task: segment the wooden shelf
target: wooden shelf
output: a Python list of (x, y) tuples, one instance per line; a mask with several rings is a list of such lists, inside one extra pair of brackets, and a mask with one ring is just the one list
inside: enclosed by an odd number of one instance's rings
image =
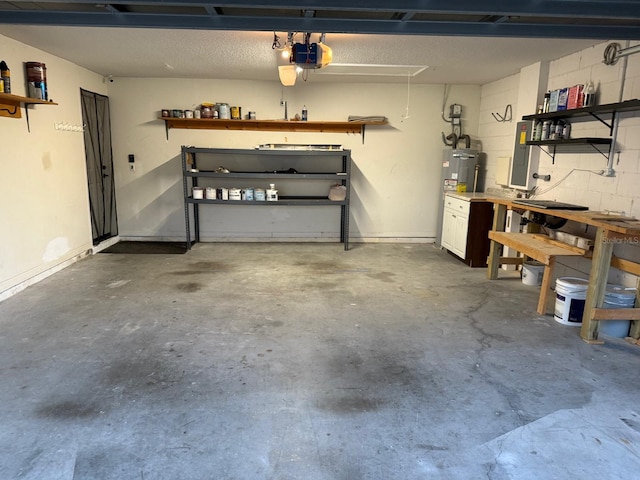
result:
[(187, 129), (232, 130), (253, 130), (295, 132), (347, 133), (361, 134), (364, 142), (365, 126), (370, 125), (376, 125), (380, 126), (387, 125), (388, 121), (297, 121), (275, 120), (243, 120), (221, 119), (195, 119), (164, 117), (158, 117), (164, 121), (168, 139), (168, 132), (170, 128)]
[(22, 118), (21, 109), (22, 105), (28, 106), (33, 104), (56, 105), (58, 104), (56, 103), (45, 100), (27, 97), (4, 93), (0, 93), (0, 116), (15, 118)]
[(39, 99), (4, 93), (0, 93), (0, 116), (12, 118), (22, 118), (22, 107), (24, 104), (25, 110), (25, 114), (28, 131), (30, 131), (28, 107), (35, 104), (44, 105), (58, 105), (57, 103), (45, 100)]

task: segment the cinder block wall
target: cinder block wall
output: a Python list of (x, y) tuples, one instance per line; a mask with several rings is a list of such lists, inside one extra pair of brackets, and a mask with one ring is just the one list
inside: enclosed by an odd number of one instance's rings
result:
[[(598, 174), (607, 167), (607, 159), (596, 151), (577, 154), (557, 154), (554, 163), (551, 157), (543, 153), (539, 155), (538, 172), (551, 175), (551, 182), (533, 180), (537, 198), (556, 200), (586, 205), (592, 210), (609, 211), (640, 218), (640, 111), (621, 114), (619, 125), (614, 162), (615, 176), (609, 177)], [(640, 55), (630, 55), (626, 61), (620, 59), (616, 65), (608, 66), (603, 63), (604, 51), (609, 42), (605, 42), (549, 63), (548, 89), (562, 88), (591, 80), (597, 88), (597, 104), (604, 104), (640, 98)], [(492, 180), (495, 176), (495, 163), (498, 156), (513, 155), (515, 124), (520, 118), (514, 117), (510, 124), (498, 124), (489, 112), (500, 112), (506, 103), (517, 101), (518, 76), (516, 75), (483, 86), (481, 96), (479, 135), (483, 142), (488, 161), (488, 186), (497, 187)], [(609, 129), (598, 121), (574, 120), (572, 124), (572, 137), (609, 137)], [(587, 276), (590, 268), (590, 260), (571, 260), (561, 262), (556, 269), (556, 276)], [(614, 251), (616, 255), (640, 262), (640, 246), (632, 244), (615, 245)], [(609, 282), (635, 285), (636, 278), (612, 269)], [(565, 229), (575, 231), (582, 236), (593, 237), (595, 230), (569, 224)], [(535, 113), (520, 110), (519, 114)], [(618, 41), (624, 48), (626, 42)], [(514, 112), (519, 109), (513, 104)], [(639, 42), (630, 42), (632, 46)]]

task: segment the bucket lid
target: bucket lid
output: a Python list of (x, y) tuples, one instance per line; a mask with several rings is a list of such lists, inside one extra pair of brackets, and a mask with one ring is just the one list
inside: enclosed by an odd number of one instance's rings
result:
[(527, 261), (523, 263), (523, 269), (536, 270), (544, 269), (545, 265), (543, 263), (535, 261)]
[(608, 284), (606, 289), (605, 296), (609, 298), (619, 299), (624, 300), (628, 300), (635, 299), (637, 293), (637, 289), (632, 287), (625, 287), (621, 285)]
[(586, 279), (574, 277), (561, 277), (556, 280), (556, 286), (560, 285), (564, 287), (571, 288), (579, 288), (588, 287), (589, 281)]

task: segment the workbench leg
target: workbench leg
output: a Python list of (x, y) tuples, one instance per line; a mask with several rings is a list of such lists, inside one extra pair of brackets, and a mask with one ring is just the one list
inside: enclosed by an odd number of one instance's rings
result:
[(613, 242), (607, 241), (605, 228), (598, 228), (597, 230), (587, 293), (580, 332), (581, 338), (588, 343), (604, 343), (598, 340), (598, 333), (599, 321), (592, 320), (592, 309), (602, 307), (604, 300), (609, 270), (613, 249)]
[[(631, 322), (629, 336), (635, 339), (640, 339), (640, 320), (635, 320)], [(636, 297), (635, 308), (640, 308), (640, 278), (638, 278), (636, 282)]]
[(547, 300), (549, 292), (551, 288), (551, 284), (553, 276), (553, 272), (555, 264), (555, 257), (551, 257), (549, 260), (549, 265), (545, 265), (541, 286), (537, 310), (537, 313), (541, 315), (545, 315), (547, 307)]
[[(493, 280), (498, 278), (498, 271), (500, 264), (500, 260), (502, 245), (491, 239), (488, 261), (487, 278)], [(505, 228), (507, 206), (500, 204), (494, 204), (494, 213), (492, 229), (494, 231), (504, 232)]]

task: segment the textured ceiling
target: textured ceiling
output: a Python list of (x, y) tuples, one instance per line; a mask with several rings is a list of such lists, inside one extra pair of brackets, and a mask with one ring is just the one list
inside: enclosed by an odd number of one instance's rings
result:
[[(123, 0), (117, 3), (97, 3), (93, 0), (0, 0), (0, 33), (73, 62), (105, 76), (206, 78), (278, 80), (276, 55), (271, 48), (274, 32), (327, 32), (326, 44), (333, 49), (334, 63), (346, 64), (430, 66), (410, 80), (415, 83), (483, 84), (518, 72), (521, 67), (543, 60), (556, 59), (609, 39), (640, 40), (640, 0), (434, 0), (422, 1), (400, 0), (242, 0), (215, 2), (200, 0)], [(310, 70), (308, 82), (350, 81), (404, 82), (403, 77), (323, 75)], [(279, 33), (284, 41), (287, 33)]]
[[(105, 76), (124, 77), (141, 77), (249, 79), (278, 81), (276, 53), (272, 50), (273, 32), (255, 32), (77, 27), (0, 25), (1, 34), (58, 56)], [(501, 38), (473, 37), (340, 34), (327, 34), (326, 43), (333, 49), (333, 62), (345, 64), (406, 65), (426, 65), (430, 67), (411, 79), (411, 83), (483, 84), (518, 72), (521, 67), (543, 60), (555, 59), (601, 42), (597, 40)], [(401, 77), (319, 75), (311, 70), (308, 82), (407, 82)], [(286, 39), (286, 33), (280, 33), (281, 38)]]

